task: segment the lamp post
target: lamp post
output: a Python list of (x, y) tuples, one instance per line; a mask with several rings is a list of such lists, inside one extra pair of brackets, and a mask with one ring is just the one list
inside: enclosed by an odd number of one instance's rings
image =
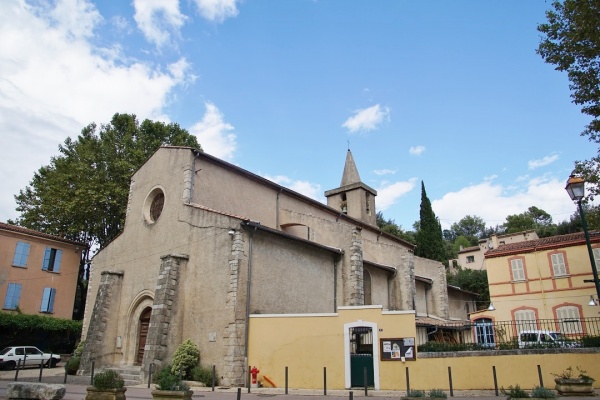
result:
[(581, 202), (584, 196), (585, 181), (582, 178), (571, 175), (568, 180), (565, 188), (572, 200), (577, 202), (587, 246), (589, 256), (593, 274), (593, 280), (595, 285), (597, 296), (597, 301), (600, 301), (600, 283), (597, 270), (586, 222)]

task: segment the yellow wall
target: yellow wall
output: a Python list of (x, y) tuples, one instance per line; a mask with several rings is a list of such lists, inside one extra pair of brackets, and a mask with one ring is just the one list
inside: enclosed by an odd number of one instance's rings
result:
[[(309, 315), (252, 315), (250, 320), (248, 365), (260, 369), (259, 379), (266, 388), (270, 386), (263, 376), (266, 376), (280, 388), (285, 386), (285, 368), (288, 367), (288, 386), (292, 388), (323, 389), (323, 367), (327, 368), (327, 389), (345, 389), (345, 369), (344, 324), (362, 321), (376, 324), (377, 341), (374, 337), (374, 346), (379, 346), (382, 338), (404, 338), (416, 336), (414, 314), (403, 312), (385, 312), (379, 307), (343, 307), (335, 314)], [(600, 382), (600, 353), (583, 353), (583, 349), (569, 349), (570, 354), (541, 354), (536, 350), (493, 352), (500, 355), (474, 356), (481, 353), (456, 353), (441, 355), (437, 358), (422, 358), (417, 352), (417, 360), (404, 362), (375, 360), (379, 370), (379, 390), (406, 390), (406, 367), (409, 371), (411, 389), (449, 389), (448, 366), (452, 368), (453, 386), (455, 390), (494, 389), (492, 369), (495, 365), (499, 388), (517, 384), (527, 389), (539, 384), (537, 365), (541, 367), (543, 380), (546, 387), (553, 387), (553, 373), (558, 373), (570, 366), (580, 366)]]

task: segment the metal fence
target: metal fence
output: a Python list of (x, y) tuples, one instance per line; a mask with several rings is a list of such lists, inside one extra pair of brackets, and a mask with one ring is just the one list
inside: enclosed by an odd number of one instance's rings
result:
[(481, 319), (470, 322), (460, 323), (439, 324), (435, 326), (418, 326), (418, 339), (420, 351), (467, 350), (490, 349), (542, 348), (557, 347), (600, 347), (600, 316), (591, 318), (571, 319), (550, 319), (507, 321), (493, 321), (489, 319)]

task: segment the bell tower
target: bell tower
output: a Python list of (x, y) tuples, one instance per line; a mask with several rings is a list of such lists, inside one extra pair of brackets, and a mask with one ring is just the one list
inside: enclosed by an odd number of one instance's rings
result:
[(327, 199), (327, 205), (351, 217), (362, 221), (371, 225), (376, 226), (376, 221), (375, 198), (377, 194), (376, 190), (363, 183), (360, 178), (359, 174), (350, 149), (348, 149), (345, 162), (343, 174), (340, 187), (324, 192)]

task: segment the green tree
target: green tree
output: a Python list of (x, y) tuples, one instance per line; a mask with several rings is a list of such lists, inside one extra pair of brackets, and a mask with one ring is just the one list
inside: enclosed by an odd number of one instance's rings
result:
[[(466, 237), (461, 235), (456, 238), (453, 244), (452, 248), (456, 256), (461, 249), (461, 246), (463, 249), (466, 248), (474, 246), (471, 242), (469, 238)], [(456, 258), (455, 255), (454, 258)]]
[(515, 233), (530, 230), (535, 230), (539, 237), (544, 237), (553, 236), (556, 232), (556, 226), (552, 222), (552, 217), (545, 211), (534, 206), (532, 206), (525, 212), (520, 214), (510, 215), (506, 217), (506, 222), (502, 225), (505, 229), (505, 233)]
[(422, 181), (421, 194), (419, 230), (416, 233), (416, 242), (417, 246), (415, 251), (415, 255), (425, 258), (439, 261), (445, 263), (447, 262), (446, 246), (443, 239), (441, 225), (432, 208), (431, 203), (426, 194), (424, 183)]
[(174, 145), (189, 146), (201, 150), (195, 137), (175, 123), (168, 124), (146, 120), (139, 124), (134, 114), (115, 114), (110, 123), (98, 127), (93, 123), (84, 128), (75, 141), (68, 137), (59, 148), (59, 155), (51, 158), (49, 165), (41, 167), (34, 175), (28, 186), (15, 196), (19, 218), (14, 223), (28, 228), (82, 242), (88, 245), (87, 251), (83, 254), (80, 266), (78, 292), (77, 297), (83, 304), (76, 304), (77, 315), (73, 318), (82, 318), (85, 298), (85, 271), (89, 266), (89, 249), (104, 247), (121, 232), (124, 223), (131, 175), (162, 145)]
[(478, 301), (485, 302), (489, 302), (490, 298), (488, 281), (487, 276), (487, 271), (483, 270), (475, 270), (459, 268), (455, 275), (449, 272), (447, 276), (447, 283), (450, 285), (456, 286), (468, 291), (479, 294)]
[(486, 231), (486, 226), (485, 222), (481, 217), (468, 215), (457, 222), (452, 224), (450, 228), (449, 233), (446, 238), (448, 240), (455, 241), (457, 237), (462, 236), (468, 239), (471, 247), (477, 245), (478, 240), (482, 238)]
[[(596, 0), (565, 0), (552, 2), (553, 9), (546, 11), (547, 22), (539, 25), (537, 29), (543, 34), (537, 52), (547, 63), (555, 65), (555, 69), (559, 71), (566, 71), (570, 82), (571, 96), (574, 103), (580, 106), (583, 113), (593, 117), (582, 133), (582, 136), (588, 136), (589, 140), (600, 144), (600, 2)], [(582, 175), (588, 183), (588, 193), (591, 198), (600, 193), (600, 147), (599, 154), (589, 160), (576, 162), (576, 171)]]
[(401, 226), (397, 225), (394, 220), (390, 219), (385, 219), (381, 211), (376, 214), (376, 224), (382, 231), (407, 241), (411, 243), (415, 244), (415, 238), (413, 232), (407, 232), (403, 230)]

